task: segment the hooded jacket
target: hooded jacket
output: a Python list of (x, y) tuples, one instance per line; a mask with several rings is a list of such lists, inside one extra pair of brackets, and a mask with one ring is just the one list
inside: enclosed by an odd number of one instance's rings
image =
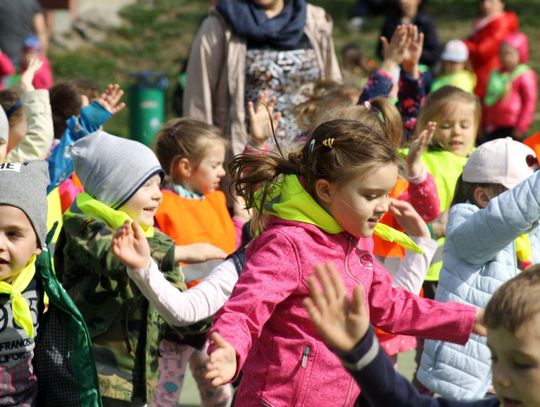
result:
[[(515, 187), (492, 199), (485, 209), (480, 209), (474, 204), (458, 204), (451, 208), (448, 221), (443, 265), (435, 298), (438, 301), (456, 301), (484, 308), (497, 288), (517, 274), (517, 267), (514, 240), (522, 234), (529, 231), (540, 218), (540, 172), (536, 173)], [(472, 400), (483, 397), (491, 382), (491, 354), (483, 337), (472, 335), (470, 340), (463, 346), (436, 341), (426, 341), (417, 377), (426, 387), (443, 396), (458, 400)]]
[(243, 375), (236, 397), (236, 404), (243, 406), (314, 406), (331, 402), (335, 406), (352, 406), (360, 391), (335, 354), (330, 351), (316, 333), (302, 302), (309, 293), (307, 277), (312, 274), (314, 265), (332, 261), (345, 283), (349, 296), (356, 285), (361, 284), (366, 292), (371, 321), (388, 332), (443, 339), (463, 343), (467, 340), (475, 318), (476, 309), (456, 304), (441, 304), (422, 299), (404, 290), (392, 288), (392, 277), (374, 258), (372, 253), (373, 241), (371, 237), (355, 238), (343, 230), (328, 213), (321, 208), (303, 188), (296, 176), (285, 176), (276, 194), (272, 194), (265, 214), (270, 215), (265, 231), (248, 246), (246, 264), (230, 298), (218, 314), (212, 331), (216, 331), (235, 348), (237, 356), (237, 373), (242, 369)]

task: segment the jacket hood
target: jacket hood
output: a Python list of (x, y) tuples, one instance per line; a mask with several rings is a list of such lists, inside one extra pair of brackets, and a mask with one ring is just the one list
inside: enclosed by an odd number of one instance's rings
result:
[(516, 32), (508, 35), (504, 38), (503, 43), (508, 45), (517, 50), (519, 54), (521, 64), (527, 63), (529, 59), (529, 52), (528, 41), (527, 37), (524, 33), (520, 32)]
[[(263, 215), (271, 215), (284, 220), (293, 221), (310, 224), (316, 226), (329, 234), (337, 234), (345, 231), (326, 210), (324, 210), (304, 188), (296, 175), (287, 175), (282, 178), (270, 186), (263, 208)], [(378, 223), (375, 228), (374, 233), (384, 240), (396, 243), (407, 249), (417, 253), (423, 253), (422, 249), (415, 244), (407, 235), (384, 224)], [(258, 190), (255, 197), (259, 202), (262, 198), (262, 191)]]

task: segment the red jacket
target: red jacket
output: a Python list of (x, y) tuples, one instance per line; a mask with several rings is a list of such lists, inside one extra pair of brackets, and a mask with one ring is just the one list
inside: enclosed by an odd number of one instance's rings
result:
[(390, 332), (442, 339), (462, 343), (466, 342), (471, 331), (476, 312), (474, 308), (456, 303), (440, 303), (423, 299), (404, 290), (392, 287), (392, 277), (372, 256), (373, 241), (371, 237), (356, 239), (347, 233), (329, 234), (311, 224), (270, 217), (266, 230), (248, 246), (246, 264), (231, 296), (217, 316), (211, 331), (216, 331), (236, 349), (238, 370), (242, 369), (243, 375), (234, 404), (244, 407), (270, 405), (274, 407), (297, 406), (353, 406), (360, 390), (337, 358), (317, 334), (302, 303), (309, 292), (306, 278), (312, 274), (314, 265), (330, 261), (335, 265), (344, 282), (349, 295), (357, 284), (363, 284), (372, 323)]
[(0, 50), (0, 90), (4, 89), (4, 81), (5, 77), (9, 76), (15, 73), (15, 68), (13, 64), (7, 55)]
[(475, 31), (464, 41), (469, 49), (469, 58), (477, 78), (477, 84), (474, 92), (483, 100), (489, 76), (492, 70), (500, 66), (499, 53), (499, 49), (503, 39), (508, 34), (519, 30), (518, 18), (514, 12), (505, 12), (498, 17), (494, 19), (479, 29)]
[(512, 81), (510, 89), (502, 98), (493, 105), (484, 108), (486, 131), (492, 131), (498, 128), (504, 127), (515, 128), (520, 134), (527, 133), (534, 118), (537, 102), (537, 76), (533, 70), (529, 69)]

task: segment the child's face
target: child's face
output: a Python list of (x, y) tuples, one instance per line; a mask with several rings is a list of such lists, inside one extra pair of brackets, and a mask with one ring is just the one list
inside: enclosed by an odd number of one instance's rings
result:
[(540, 407), (540, 314), (533, 319), (524, 323), (515, 334), (502, 327), (492, 330), (488, 328), (488, 344), (492, 352), (493, 370), (493, 383), (497, 396), (506, 407), (520, 406), (525, 407)]
[(2, 139), (0, 139), (0, 162), (1, 164), (4, 160), (7, 154), (7, 143)]
[(511, 70), (518, 66), (520, 62), (520, 56), (518, 50), (511, 46), (507, 44), (502, 44), (500, 51), (500, 57), (502, 66), (507, 70)]
[(162, 193), (160, 189), (161, 183), (161, 177), (158, 175), (154, 175), (146, 181), (126, 203), (118, 209), (129, 215), (137, 223), (142, 226), (153, 226), (154, 222), (154, 217), (161, 202), (162, 198)]
[(20, 209), (13, 206), (5, 205), (0, 205), (0, 281), (9, 280), (16, 276), (28, 263), (32, 255), (42, 252), (38, 247), (36, 235), (31, 223), (25, 213)]
[(490, 17), (495, 16), (500, 13), (504, 10), (504, 2), (500, 0), (480, 0), (479, 4), (480, 6), (480, 15), (484, 17)]
[(219, 184), (221, 180), (226, 174), (223, 166), (225, 158), (225, 147), (223, 143), (219, 142), (211, 144), (207, 147), (205, 155), (198, 165), (195, 166), (190, 173), (189, 177), (181, 180), (184, 187), (194, 192), (201, 194), (205, 194), (216, 191), (219, 187)]
[(438, 116), (436, 120), (437, 126), (433, 141), (446, 151), (449, 151), (461, 156), (466, 156), (471, 153), (474, 146), (477, 134), (477, 125), (475, 117), (475, 106), (471, 103), (456, 101), (451, 108), (447, 107), (445, 113)]
[(441, 61), (442, 65), (442, 72), (446, 74), (449, 74), (459, 72), (464, 70), (465, 63), (461, 62), (449, 61), (443, 61), (445, 60)]
[(341, 185), (329, 182), (329, 192), (328, 197), (319, 197), (326, 209), (341, 227), (355, 237), (368, 237), (372, 235), (376, 225), (388, 210), (390, 202), (389, 195), (397, 180), (398, 172), (397, 166), (392, 164), (379, 165)]

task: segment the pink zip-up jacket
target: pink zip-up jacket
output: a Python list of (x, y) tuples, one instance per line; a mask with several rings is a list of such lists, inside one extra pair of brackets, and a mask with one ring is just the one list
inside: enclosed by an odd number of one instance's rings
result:
[(534, 114), (536, 109), (538, 93), (537, 86), (537, 75), (531, 68), (512, 81), (510, 89), (506, 95), (493, 105), (485, 108), (485, 121), (487, 130), (492, 131), (498, 128), (505, 127), (515, 128), (520, 134), (527, 133), (534, 118)]
[[(302, 303), (308, 294), (307, 277), (313, 273), (313, 265), (330, 261), (337, 267), (349, 292), (359, 284), (363, 284), (372, 323), (390, 332), (445, 340), (463, 344), (467, 341), (475, 320), (476, 308), (456, 303), (438, 303), (418, 297), (404, 290), (392, 287), (392, 277), (372, 256), (372, 237), (356, 239), (347, 233), (328, 234), (314, 225), (270, 217), (266, 230), (248, 246), (246, 264), (231, 296), (217, 316), (212, 331), (216, 331), (233, 346), (237, 353), (238, 371), (244, 372), (234, 403), (239, 406), (353, 406), (360, 391), (335, 354), (328, 349), (316, 332)], [(216, 348), (212, 344), (209, 354)]]

